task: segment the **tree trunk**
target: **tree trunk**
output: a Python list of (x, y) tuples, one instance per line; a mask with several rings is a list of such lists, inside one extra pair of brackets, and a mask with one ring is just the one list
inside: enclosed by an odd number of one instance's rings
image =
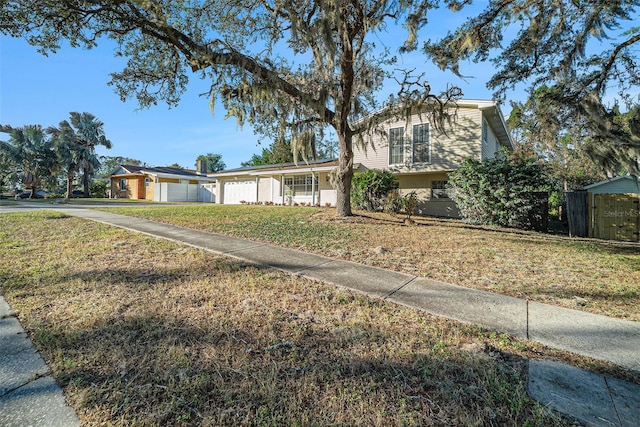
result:
[(350, 198), (351, 186), (353, 175), (353, 161), (352, 140), (350, 135), (338, 135), (340, 147), (339, 170), (337, 177), (337, 190), (336, 213), (337, 217), (344, 217), (352, 215)]
[(84, 195), (85, 199), (90, 197), (89, 184), (89, 171), (86, 167), (83, 171), (83, 183)]
[(68, 199), (72, 197), (72, 183), (74, 179), (74, 175), (69, 175), (68, 174), (67, 179), (66, 198)]

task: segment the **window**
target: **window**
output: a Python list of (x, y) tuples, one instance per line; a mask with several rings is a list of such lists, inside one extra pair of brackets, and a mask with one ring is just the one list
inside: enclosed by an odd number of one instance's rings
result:
[(149, 187), (151, 180), (149, 177), (145, 177), (144, 185), (145, 187)]
[(284, 178), (285, 194), (287, 194), (290, 192), (295, 196), (311, 196), (314, 188), (317, 193), (318, 189), (318, 181), (317, 176), (314, 180), (312, 175), (296, 175), (294, 176), (289, 176)]
[(432, 198), (436, 198), (438, 199), (445, 198), (449, 198), (448, 193), (447, 186), (448, 180), (435, 180), (431, 182)]
[(403, 128), (393, 128), (389, 130), (389, 165), (400, 164), (404, 163), (404, 155), (403, 132)]
[(430, 163), (429, 131), (429, 124), (421, 124), (413, 126), (413, 163)]
[(126, 191), (127, 189), (127, 179), (120, 179), (119, 186), (120, 191)]

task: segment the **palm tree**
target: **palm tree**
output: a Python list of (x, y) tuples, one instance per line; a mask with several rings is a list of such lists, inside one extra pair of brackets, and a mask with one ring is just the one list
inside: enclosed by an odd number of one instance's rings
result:
[(72, 191), (72, 185), (80, 169), (80, 158), (83, 147), (78, 144), (77, 138), (74, 130), (67, 120), (60, 122), (59, 127), (49, 127), (47, 131), (52, 137), (55, 151), (60, 168), (65, 175), (66, 185), (66, 198), (70, 198)]
[(23, 127), (15, 128), (8, 125), (4, 126), (0, 125), (0, 132), (9, 134), (11, 138), (7, 141), (0, 141), (0, 150), (9, 161), (17, 165), (17, 170), (21, 175), (22, 184), (26, 187), (31, 189), (31, 193), (30, 197), (34, 197), (42, 179), (51, 177), (57, 167), (56, 157), (53, 148), (52, 140), (48, 138), (40, 125), (28, 125)]
[(5, 187), (8, 187), (10, 183), (17, 182), (18, 174), (19, 176), (18, 166), (8, 154), (4, 152), (1, 146), (2, 142), (0, 142), (0, 191), (4, 191)]
[(79, 169), (82, 170), (83, 176), (84, 197), (89, 197), (89, 181), (95, 170), (99, 168), (100, 162), (98, 157), (95, 152), (96, 146), (101, 145), (109, 149), (112, 147), (112, 143), (106, 138), (103, 127), (103, 123), (90, 113), (85, 113), (70, 112), (70, 127), (74, 131), (76, 143), (79, 147), (78, 154)]

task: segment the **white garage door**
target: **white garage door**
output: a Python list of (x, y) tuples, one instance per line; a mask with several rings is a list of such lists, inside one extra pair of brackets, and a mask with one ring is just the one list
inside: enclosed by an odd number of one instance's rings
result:
[(241, 201), (252, 202), (256, 202), (256, 193), (257, 189), (255, 180), (249, 180), (245, 181), (230, 181), (224, 182), (223, 195), (223, 204), (240, 204)]

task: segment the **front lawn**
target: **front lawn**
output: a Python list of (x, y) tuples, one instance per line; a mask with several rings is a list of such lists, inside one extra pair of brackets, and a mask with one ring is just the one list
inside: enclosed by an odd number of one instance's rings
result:
[(417, 218), (416, 225), (406, 226), (400, 219), (381, 214), (364, 214), (344, 219), (336, 218), (334, 209), (251, 206), (194, 205), (145, 208), (140, 207), (115, 209), (110, 211), (198, 229), (268, 242), (315, 253), (395, 270), (463, 286), (511, 295), (517, 297), (640, 322), (640, 246), (636, 245), (583, 239), (579, 240), (540, 234), (468, 226), (460, 222)]
[[(603, 363), (545, 348), (541, 345), (448, 320), (269, 269), (259, 268), (200, 250), (53, 212), (38, 212), (0, 215), (0, 290), (15, 311), (84, 425), (193, 426), (232, 425), (345, 425), (352, 426), (429, 425), (496, 425), (531, 426), (574, 425), (547, 413), (526, 395), (526, 358), (537, 357), (559, 360), (606, 372), (610, 367)], [(324, 223), (309, 211), (299, 210), (286, 215), (289, 225), (302, 222)], [(229, 210), (245, 217), (235, 222), (267, 217), (278, 210)], [(326, 228), (347, 238), (354, 230), (345, 224), (327, 220)], [(209, 207), (198, 213), (223, 212)], [(307, 239), (322, 238), (312, 230)]]

